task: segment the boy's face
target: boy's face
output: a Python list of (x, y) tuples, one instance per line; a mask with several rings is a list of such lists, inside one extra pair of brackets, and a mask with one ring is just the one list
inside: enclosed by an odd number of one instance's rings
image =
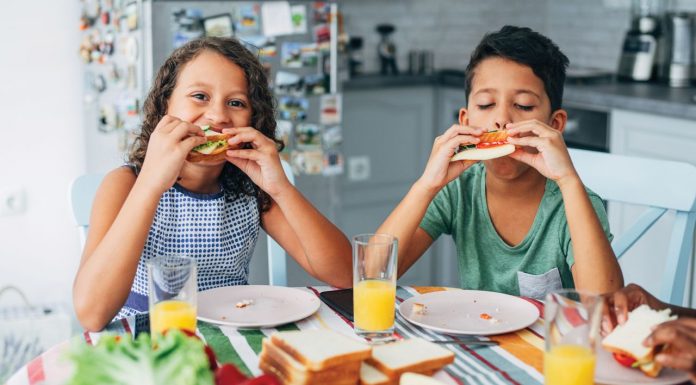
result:
[[(555, 129), (562, 130), (566, 120), (558, 117), (558, 113), (566, 114), (560, 110), (552, 113), (548, 96), (545, 90), (543, 81), (534, 74), (531, 68), (513, 61), (497, 57), (491, 57), (480, 62), (474, 69), (470, 93), (468, 97), (468, 104), (466, 109), (461, 109), (459, 118), (460, 124), (488, 130), (504, 129), (507, 123), (536, 119), (549, 125)], [(508, 157), (504, 157), (484, 162), (488, 170), (500, 177), (513, 179), (529, 169), (529, 166)]]
[(246, 76), (240, 67), (222, 55), (211, 51), (204, 51), (183, 66), (179, 74), (174, 88), (168, 102), (167, 114), (200, 126), (208, 125), (216, 131), (220, 131), (224, 128), (243, 127), (250, 125), (252, 112), (250, 101), (248, 96)]

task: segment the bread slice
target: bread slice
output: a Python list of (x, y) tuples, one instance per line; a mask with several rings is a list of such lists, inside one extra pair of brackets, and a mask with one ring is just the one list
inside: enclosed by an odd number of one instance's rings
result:
[(670, 316), (670, 309), (666, 309), (658, 311), (652, 309), (647, 305), (642, 305), (628, 313), (628, 320), (623, 325), (619, 325), (608, 335), (602, 340), (602, 346), (607, 350), (613, 353), (620, 353), (634, 358), (638, 362), (640, 370), (649, 376), (656, 377), (661, 369), (661, 365), (653, 361), (654, 349), (649, 347), (644, 346), (642, 342), (652, 333), (653, 327), (661, 323), (676, 319), (678, 316)]
[(352, 361), (361, 361), (371, 356), (371, 347), (334, 331), (323, 329), (316, 330), (288, 331), (275, 333), (270, 337), (272, 344), (281, 349), (309, 370), (314, 371), (319, 371), (333, 366), (342, 365)]
[(515, 151), (515, 146), (511, 144), (506, 144), (488, 148), (476, 148), (461, 150), (452, 157), (450, 161), (469, 160), (487, 160), (506, 156)]
[(399, 385), (445, 385), (444, 383), (433, 378), (429, 376), (424, 375), (415, 373), (409, 372), (402, 374), (399, 381)]
[(363, 362), (360, 369), (360, 385), (390, 385), (394, 384), (394, 381), (374, 367), (368, 364)]
[(308, 369), (289, 355), (266, 339), (262, 343), (262, 351), (260, 355), (260, 366), (263, 371), (265, 366), (273, 374), (281, 373), (283, 378), (288, 382), (300, 385), (336, 383), (345, 380), (347, 381), (352, 379), (353, 383), (357, 382), (360, 373), (361, 361), (350, 361), (342, 365), (331, 367), (321, 371), (312, 371)]
[(423, 374), (431, 374), (454, 361), (454, 353), (445, 348), (419, 338), (413, 338), (388, 344), (375, 346), (372, 352), (372, 357), (368, 359), (368, 363), (374, 366), (382, 372), (392, 379), (397, 379), (402, 373), (409, 372), (413, 372)]

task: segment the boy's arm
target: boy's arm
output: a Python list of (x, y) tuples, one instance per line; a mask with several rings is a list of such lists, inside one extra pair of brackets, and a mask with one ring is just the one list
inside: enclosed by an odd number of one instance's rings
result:
[(510, 156), (537, 169), (541, 174), (557, 183), (562, 194), (571, 238), (575, 263), (571, 269), (576, 287), (580, 290), (597, 293), (613, 292), (623, 286), (623, 277), (617, 260), (612, 250), (583, 185), (573, 165), (562, 137), (562, 128), (565, 122), (565, 112), (558, 110), (551, 123), (560, 127), (554, 128), (537, 120), (531, 120), (507, 124), (510, 144), (534, 149), (536, 151), (527, 151), (523, 148), (519, 148)]
[(558, 182), (563, 197), (565, 210), (572, 243), (573, 255), (575, 259), (575, 263), (571, 268), (576, 288), (580, 290), (598, 293), (612, 292), (619, 289), (623, 286), (623, 279), (620, 267), (580, 178), (576, 176)]
[(402, 276), (434, 241), (429, 234), (418, 226), (423, 218), (430, 203), (440, 190), (476, 162), (472, 161), (459, 161), (449, 162), (460, 145), (478, 143), (482, 130), (455, 124), (435, 139), (429, 160), (421, 177), (414, 184), (404, 198), (378, 229), (376, 233), (384, 233), (394, 235), (398, 240), (398, 275)]
[(377, 233), (384, 233), (394, 235), (398, 240), (398, 277), (402, 276), (418, 259), (433, 242), (433, 240), (419, 225), (425, 214), (429, 204), (437, 193), (424, 187), (417, 181), (398, 205), (381, 226), (377, 229)]

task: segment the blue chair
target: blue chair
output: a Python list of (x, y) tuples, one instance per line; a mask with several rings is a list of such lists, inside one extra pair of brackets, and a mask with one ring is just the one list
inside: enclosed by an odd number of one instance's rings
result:
[(585, 185), (597, 193), (606, 201), (633, 204), (648, 207), (644, 213), (622, 234), (613, 238), (612, 247), (618, 259), (628, 250), (667, 212), (675, 212), (674, 222), (667, 252), (662, 256), (655, 257), (665, 261), (665, 268), (657, 295), (660, 300), (675, 304), (683, 304), (689, 272), (694, 270), (689, 268), (694, 248), (694, 233), (696, 221), (696, 166), (688, 163), (635, 157), (581, 150), (571, 149), (570, 153), (574, 165)]
[[(74, 219), (77, 225), (79, 234), (81, 247), (84, 247), (87, 235), (93, 199), (100, 184), (104, 176), (103, 174), (86, 174), (76, 178), (71, 185), (70, 190), (70, 201)], [(268, 236), (267, 246), (269, 275), (269, 284), (277, 286), (287, 286), (287, 255), (284, 249), (274, 240)], [(284, 170), (290, 182), (294, 185), (294, 176), (290, 165), (286, 161), (281, 161)]]

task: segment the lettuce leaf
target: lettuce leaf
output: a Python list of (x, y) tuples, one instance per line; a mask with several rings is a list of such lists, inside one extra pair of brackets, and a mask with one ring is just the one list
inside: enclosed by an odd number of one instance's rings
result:
[(129, 337), (105, 333), (94, 347), (83, 342), (74, 344), (67, 356), (74, 364), (73, 376), (65, 385), (137, 385), (157, 385), (161, 384), (182, 385), (214, 385), (214, 379), (202, 341), (189, 337), (177, 330), (171, 330), (166, 335), (157, 337), (157, 346), (153, 349), (149, 334), (143, 333), (134, 340)]

